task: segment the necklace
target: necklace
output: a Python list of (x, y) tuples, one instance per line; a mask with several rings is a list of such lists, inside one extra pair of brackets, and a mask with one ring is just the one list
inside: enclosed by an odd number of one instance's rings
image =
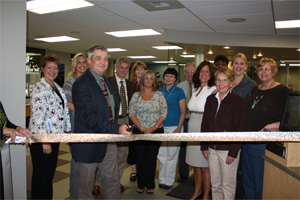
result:
[[(255, 101), (254, 99), (253, 104), (251, 108), (252, 109), (254, 109), (255, 105), (262, 99), (264, 95), (259, 96), (261, 97), (256, 96)], [(274, 81), (273, 81), (269, 88), (267, 90), (271, 88), (274, 83)]]
[(166, 95), (167, 95), (166, 90), (168, 92), (166, 88), (164, 88), (163, 93), (166, 101), (169, 97), (170, 97), (172, 93), (175, 88), (175, 85), (170, 93), (169, 91), (169, 94), (167, 98)]

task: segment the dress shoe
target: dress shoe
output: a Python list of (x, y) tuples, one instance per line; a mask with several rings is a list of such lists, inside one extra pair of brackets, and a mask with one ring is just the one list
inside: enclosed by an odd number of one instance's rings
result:
[(180, 174), (180, 176), (177, 180), (177, 182), (182, 183), (184, 182), (189, 178), (184, 175), (185, 174)]
[[(130, 180), (131, 182), (135, 182), (137, 177), (137, 173), (131, 173), (130, 176)], [(133, 177), (133, 175), (134, 175), (134, 176)]]
[(123, 185), (121, 183), (120, 190), (121, 188), (121, 192), (122, 194), (125, 190)]
[(98, 195), (100, 192), (100, 186), (94, 186), (94, 188), (92, 194), (94, 195)]
[(164, 188), (165, 186), (165, 184), (159, 184), (159, 188)]
[(169, 189), (173, 186), (171, 185), (172, 186), (166, 185), (165, 184), (164, 189)]

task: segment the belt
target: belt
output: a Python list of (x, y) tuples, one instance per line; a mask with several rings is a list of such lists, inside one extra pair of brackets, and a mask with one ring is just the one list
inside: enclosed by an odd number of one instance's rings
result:
[(126, 116), (119, 115), (117, 118), (120, 119), (124, 118), (128, 116), (128, 114), (126, 114)]
[(205, 113), (204, 112), (192, 111), (190, 111), (190, 113), (201, 114)]

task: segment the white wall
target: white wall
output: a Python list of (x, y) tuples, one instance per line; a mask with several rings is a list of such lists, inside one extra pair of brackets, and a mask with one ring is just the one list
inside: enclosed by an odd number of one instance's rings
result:
[[(25, 126), (25, 66), (26, 44), (26, 0), (8, 1), (0, 0), (0, 76), (0, 98), (10, 121), (20, 126)], [(17, 145), (11, 145), (11, 158), (13, 174), (13, 179), (14, 199), (26, 199), (26, 155), (25, 146)]]

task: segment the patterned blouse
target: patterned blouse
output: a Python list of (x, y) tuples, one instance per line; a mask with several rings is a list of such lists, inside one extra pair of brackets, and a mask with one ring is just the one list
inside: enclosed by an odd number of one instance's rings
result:
[(167, 115), (167, 104), (162, 92), (158, 91), (156, 91), (153, 96), (151, 100), (147, 101), (143, 100), (141, 94), (140, 96), (140, 92), (135, 92), (132, 97), (130, 102), (129, 109), (129, 117), (135, 115), (142, 126), (148, 128), (155, 126), (155, 125), (159, 118), (166, 119)]
[(29, 125), (29, 129), (33, 134), (40, 133), (40, 134), (47, 133), (62, 133), (65, 131), (71, 131), (71, 126), (69, 116), (69, 110), (67, 104), (67, 100), (65, 94), (63, 90), (59, 85), (54, 82), (54, 84), (58, 90), (62, 97), (64, 101), (64, 106), (61, 104), (63, 103), (60, 97), (53, 90), (49, 83), (44, 79), (46, 78), (41, 78), (41, 80), (35, 84), (31, 92), (30, 100), (31, 104), (31, 115)]

